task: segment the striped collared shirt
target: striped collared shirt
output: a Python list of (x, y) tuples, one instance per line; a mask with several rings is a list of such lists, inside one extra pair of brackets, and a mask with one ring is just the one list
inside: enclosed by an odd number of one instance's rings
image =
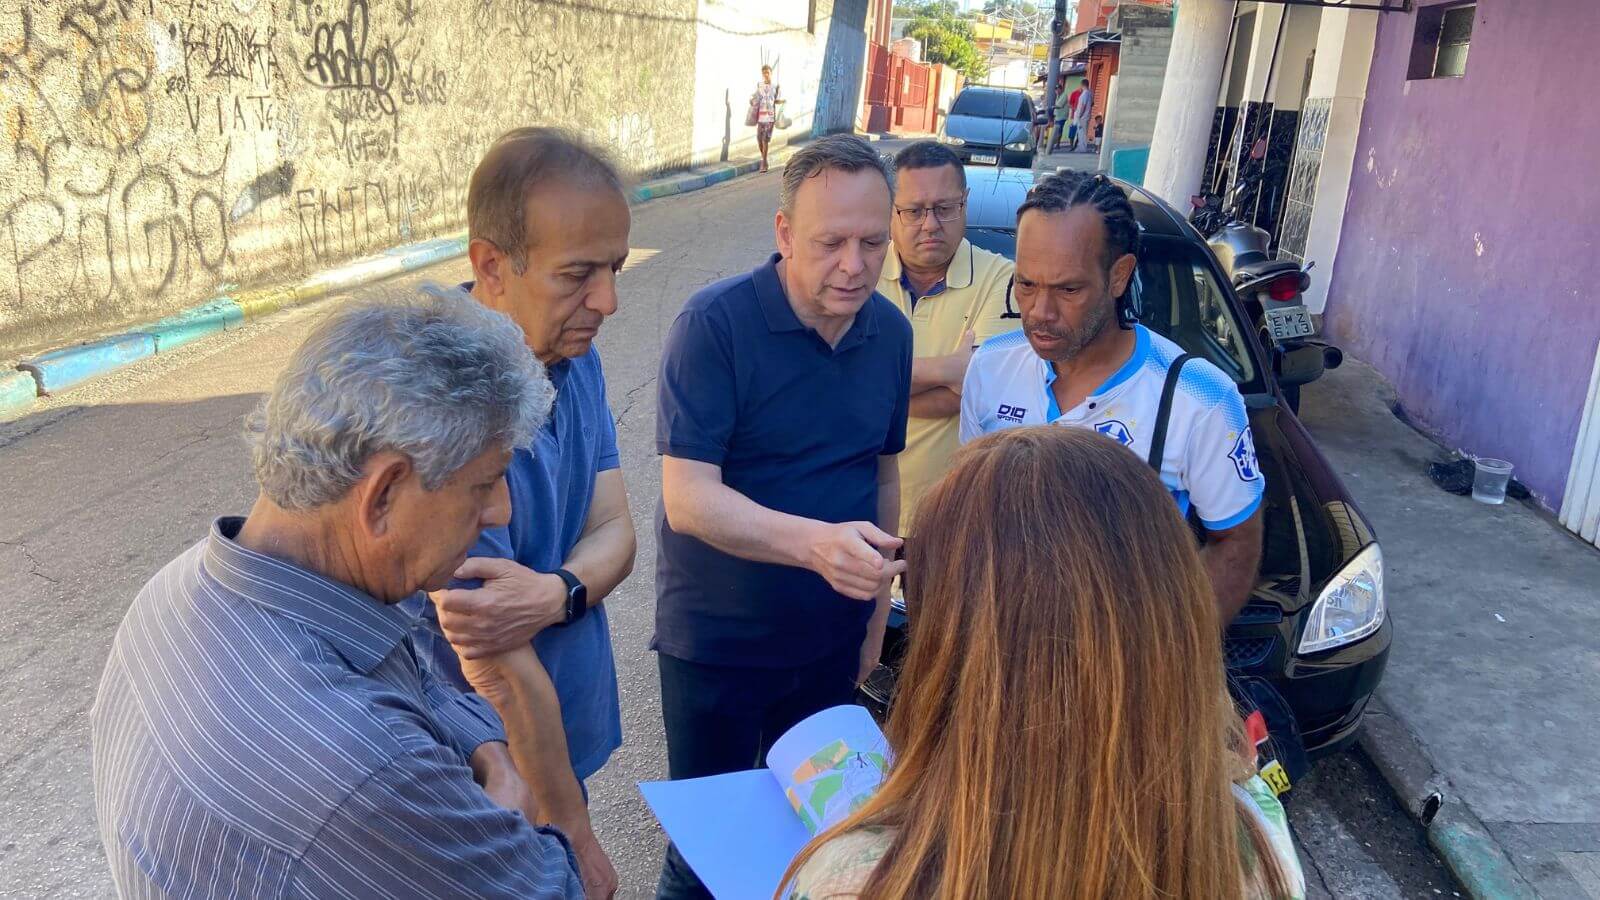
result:
[(498, 718), (483, 700), (434, 681), (419, 668), (408, 635), (412, 617), (361, 592), (233, 543), (244, 519), (220, 519), (207, 538), (164, 567), (138, 594), (117, 633), (91, 715), (95, 795), (100, 834), (120, 894), (138, 897), (582, 897), (582, 887), (564, 838), (494, 804), (474, 781), (467, 759), (482, 742), (505, 739)]

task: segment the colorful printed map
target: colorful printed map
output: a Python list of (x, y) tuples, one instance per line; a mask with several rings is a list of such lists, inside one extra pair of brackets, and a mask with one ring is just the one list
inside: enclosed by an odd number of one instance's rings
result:
[(791, 804), (809, 831), (814, 834), (841, 821), (865, 803), (882, 783), (887, 767), (887, 761), (883, 753), (854, 751), (844, 740), (836, 740), (809, 756), (793, 773), (793, 786), (786, 793)]

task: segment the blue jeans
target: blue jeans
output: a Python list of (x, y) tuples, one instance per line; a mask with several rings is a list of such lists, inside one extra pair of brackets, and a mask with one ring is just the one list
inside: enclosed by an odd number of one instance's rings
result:
[[(669, 776), (676, 781), (761, 767), (770, 745), (797, 722), (821, 710), (855, 701), (860, 645), (858, 640), (814, 663), (802, 667), (777, 669), (707, 665), (658, 654), (664, 723), (668, 747)], [(657, 890), (659, 900), (712, 897), (674, 846), (669, 844)]]

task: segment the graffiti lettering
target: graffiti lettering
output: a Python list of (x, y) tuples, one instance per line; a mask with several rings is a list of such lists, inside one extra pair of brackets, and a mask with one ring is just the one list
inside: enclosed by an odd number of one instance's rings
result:
[(298, 225), (302, 253), (314, 261), (343, 257), (379, 249), (439, 231), (445, 213), (439, 203), (440, 191), (432, 176), (411, 176), (399, 175), (331, 189), (302, 189), (294, 192), (294, 210)]
[(315, 0), (287, 0), (287, 18), (291, 25), (292, 30), (302, 36), (307, 37), (312, 35), (315, 23), (314, 16), (321, 11), (321, 4)]
[(153, 297), (202, 275), (213, 283), (228, 260), (230, 239), (225, 211), (217, 194), (204, 185), (194, 186), (187, 173), (140, 163), (130, 156), (113, 164), (97, 194), (67, 184), (65, 195), (78, 199), (71, 210), (49, 189), (23, 195), (0, 212), (14, 276), (13, 289), (17, 303), (47, 310), (63, 309), (87, 300), (98, 304), (119, 296)]
[(173, 92), (174, 82), (186, 90), (195, 84), (197, 74), (207, 79), (246, 80), (264, 89), (270, 88), (282, 73), (273, 48), (275, 29), (240, 28), (228, 23), (221, 24), (213, 33), (204, 22), (170, 26), (171, 35), (183, 50), (184, 74), (169, 80), (168, 91)]
[(414, 58), (400, 77), (401, 91), (401, 100), (406, 105), (441, 105), (448, 101), (448, 80), (445, 72), (429, 63), (419, 66)]
[(205, 97), (181, 97), (180, 100), (191, 132), (197, 134), (204, 133), (222, 136), (235, 132), (284, 131), (289, 125), (285, 121), (287, 110), (276, 97), (269, 94), (251, 94)]
[(313, 83), (328, 89), (356, 92), (366, 96), (386, 115), (395, 116), (396, 108), (391, 89), (396, 76), (397, 64), (393, 50), (385, 43), (380, 43), (368, 53), (368, 9), (366, 0), (350, 0), (344, 19), (317, 25), (313, 34), (313, 47), (305, 60), (304, 67)]
[[(477, 34), (484, 36), (502, 32), (509, 32), (519, 38), (527, 38), (539, 31), (538, 17), (540, 4), (533, 0), (475, 0), (472, 11), (472, 22), (474, 30)], [(551, 22), (546, 22), (543, 31), (548, 33), (554, 30)]]
[[(693, 131), (696, 0), (642, 0), (629, 4), (535, 0), (464, 0), (456, 5), (399, 0), (9, 0), (0, 16), (0, 309), (0, 348), (69, 337), (54, 330), (66, 323), (120, 326), (211, 297), (221, 284), (255, 287), (461, 227), (468, 176), (493, 138), (510, 123), (559, 124), (606, 142), (630, 173), (649, 173), (689, 161)], [(759, 23), (740, 23), (742, 2), (716, 14), (742, 34)], [(797, 97), (811, 91), (796, 75)]]

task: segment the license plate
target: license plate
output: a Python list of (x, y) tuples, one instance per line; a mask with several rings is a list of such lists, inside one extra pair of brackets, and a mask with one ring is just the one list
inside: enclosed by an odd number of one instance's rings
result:
[(996, 155), (986, 154), (973, 154), (970, 162), (978, 164), (998, 164), (998, 158)]
[(1309, 312), (1303, 305), (1292, 307), (1266, 310), (1265, 314), (1271, 336), (1276, 340), (1286, 340), (1313, 335), (1315, 331)]

